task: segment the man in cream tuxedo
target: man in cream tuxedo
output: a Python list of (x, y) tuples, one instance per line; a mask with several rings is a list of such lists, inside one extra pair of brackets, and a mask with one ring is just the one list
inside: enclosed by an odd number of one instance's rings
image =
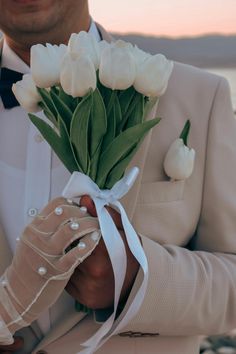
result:
[[(160, 100), (157, 115), (165, 118), (148, 136), (131, 163), (140, 167), (141, 173), (133, 188), (123, 200), (123, 204), (136, 230), (140, 235), (143, 248), (148, 260), (150, 273), (148, 287), (144, 301), (138, 313), (125, 328), (96, 352), (103, 354), (135, 353), (144, 354), (199, 354), (200, 336), (223, 333), (236, 327), (236, 183), (234, 171), (236, 167), (236, 123), (233, 113), (228, 84), (224, 79), (189, 66), (175, 63), (167, 91)], [(31, 220), (49, 199), (61, 193), (68, 176), (64, 168), (51, 152), (48, 146), (29, 123), (21, 107), (7, 108), (0, 101), (0, 219), (3, 229), (0, 234), (0, 269), (2, 274), (11, 261), (15, 246), (15, 238), (19, 236), (25, 224)], [(75, 354), (84, 349), (79, 345), (95, 332), (98, 326), (91, 317), (74, 311), (73, 298), (93, 308), (104, 308), (112, 304), (113, 290), (113, 277), (107, 255), (101, 245), (95, 256), (90, 258), (76, 271), (67, 288), (71, 296), (67, 294), (35, 323), (21, 332), (25, 343), (21, 351), (0, 347), (0, 353), (12, 352), (21, 353)], [(0, 26), (5, 36), (1, 44), (2, 52), (1, 66), (25, 73), (29, 70), (29, 47), (36, 43), (66, 43), (71, 33), (83, 30), (89, 31), (98, 39), (112, 40), (103, 28), (90, 20), (87, 0), (0, 0)], [(191, 121), (189, 144), (196, 152), (194, 171), (189, 179), (171, 182), (164, 173), (163, 161), (170, 145), (179, 135), (188, 117)], [(135, 261), (128, 251), (128, 268), (124, 293), (127, 301), (120, 317), (125, 315), (128, 306), (139, 288), (142, 276)], [(14, 346), (21, 347), (21, 342)]]

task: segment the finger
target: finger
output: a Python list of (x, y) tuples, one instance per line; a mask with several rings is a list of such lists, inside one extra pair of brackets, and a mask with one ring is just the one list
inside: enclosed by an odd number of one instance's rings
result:
[(100, 231), (96, 231), (92, 233), (84, 236), (84, 237), (80, 239), (80, 241), (76, 247), (75, 247), (63, 256), (58, 262), (58, 266), (65, 271), (67, 271), (73, 267), (74, 269), (87, 258), (91, 254), (98, 244), (101, 237), (101, 235)]
[[(89, 214), (93, 216), (97, 216), (97, 214), (95, 206), (93, 200), (87, 195), (83, 196), (82, 196), (80, 200), (80, 205), (86, 207)], [(107, 206), (106, 208), (110, 214), (112, 218), (118, 229), (123, 230), (123, 225), (121, 219), (121, 215), (116, 210), (111, 207)]]
[(80, 299), (80, 290), (75, 286), (73, 282), (69, 281), (66, 286), (65, 289), (69, 294), (70, 295), (76, 300), (79, 302), (81, 302)]
[(56, 233), (52, 235), (51, 240), (51, 245), (54, 246), (54, 249), (58, 248), (57, 249), (59, 254), (64, 253), (65, 249), (70, 245), (77, 240), (81, 238), (85, 235), (99, 230), (99, 224), (97, 218), (94, 218), (89, 216), (81, 219), (75, 219), (72, 221), (62, 226)]
[(82, 196), (80, 200), (80, 205), (86, 207), (88, 211), (88, 213), (92, 216), (97, 216), (97, 214), (95, 206), (93, 201), (90, 196), (86, 195), (84, 196)]
[(58, 197), (52, 200), (42, 209), (38, 215), (38, 216), (43, 218), (50, 214), (58, 205), (62, 204), (66, 204), (67, 202), (68, 201), (64, 198), (62, 197)]
[(115, 224), (118, 229), (123, 230), (123, 225), (121, 220), (121, 216), (116, 210), (111, 207), (108, 206), (106, 207), (113, 220)]
[(24, 344), (24, 339), (21, 337), (15, 337), (14, 339), (14, 343), (9, 345), (2, 345), (0, 346), (0, 350), (2, 350), (4, 352), (11, 352), (19, 350), (23, 348)]
[(64, 224), (60, 225), (55, 233), (44, 233), (39, 231), (30, 225), (26, 228), (21, 240), (36, 247), (41, 251), (47, 254), (55, 256), (62, 255), (65, 251), (67, 247), (77, 240), (85, 235), (94, 231), (99, 230), (99, 224), (97, 219), (90, 216), (78, 219), (74, 218), (68, 220)]
[(65, 204), (57, 204), (56, 208), (55, 208), (40, 222), (36, 226), (34, 222), (33, 225), (38, 231), (46, 233), (52, 233), (56, 232), (59, 227), (63, 224), (67, 222), (71, 219), (77, 218), (78, 219), (83, 217), (87, 215), (86, 211), (77, 206), (73, 205)]

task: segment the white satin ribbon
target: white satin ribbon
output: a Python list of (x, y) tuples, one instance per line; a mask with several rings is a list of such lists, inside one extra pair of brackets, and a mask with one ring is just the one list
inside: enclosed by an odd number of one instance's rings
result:
[[(132, 226), (122, 205), (119, 201), (130, 189), (133, 185), (138, 175), (139, 171), (138, 167), (133, 167), (122, 179), (115, 184), (111, 190), (100, 190), (98, 186), (86, 175), (79, 172), (74, 172), (71, 177), (62, 194), (66, 198), (75, 198), (85, 195), (89, 195), (93, 200), (95, 205), (103, 239), (111, 261), (114, 274), (115, 287), (114, 302), (114, 310), (112, 314), (93, 336), (88, 340), (82, 344), (86, 349), (82, 350), (79, 354), (90, 354), (94, 352), (100, 347), (113, 335), (119, 332), (137, 313), (142, 303), (147, 288), (148, 276), (148, 265), (146, 257), (137, 234)], [(113, 326), (115, 319), (118, 303), (125, 277), (127, 265), (127, 261), (125, 247), (122, 239), (114, 223), (112, 218), (104, 206), (110, 205), (116, 208), (120, 213), (123, 226), (129, 247), (132, 253), (140, 265), (144, 274), (143, 281), (125, 315), (118, 324)]]

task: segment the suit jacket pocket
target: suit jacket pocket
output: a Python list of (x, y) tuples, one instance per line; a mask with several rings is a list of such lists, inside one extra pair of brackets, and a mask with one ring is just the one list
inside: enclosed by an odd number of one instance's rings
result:
[(188, 221), (185, 220), (184, 207), (184, 201), (185, 181), (157, 181), (159, 182), (143, 183), (141, 186), (137, 204), (132, 222), (137, 232), (141, 234), (145, 235), (161, 244), (168, 243), (182, 245), (186, 240), (186, 226), (188, 226)]
[(138, 200), (139, 205), (140, 204), (150, 204), (163, 203), (177, 201), (182, 200), (184, 196), (184, 192), (185, 180), (180, 180), (182, 181), (164, 181), (150, 182), (141, 184), (140, 192)]

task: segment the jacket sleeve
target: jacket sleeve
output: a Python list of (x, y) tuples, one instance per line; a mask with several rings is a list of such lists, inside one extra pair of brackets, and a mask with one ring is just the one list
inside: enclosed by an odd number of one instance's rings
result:
[[(193, 250), (172, 245), (161, 245), (145, 236), (142, 236), (142, 243), (148, 260), (150, 274), (147, 292), (143, 303), (138, 313), (125, 329), (128, 331), (157, 332), (162, 335), (199, 335), (220, 334), (236, 327), (236, 180), (234, 172), (236, 168), (236, 122), (233, 113), (229, 87), (226, 79), (220, 79), (216, 92), (209, 121), (203, 196), (201, 214), (193, 241)], [(142, 275), (140, 270), (129, 299), (130, 302), (137, 288)]]

